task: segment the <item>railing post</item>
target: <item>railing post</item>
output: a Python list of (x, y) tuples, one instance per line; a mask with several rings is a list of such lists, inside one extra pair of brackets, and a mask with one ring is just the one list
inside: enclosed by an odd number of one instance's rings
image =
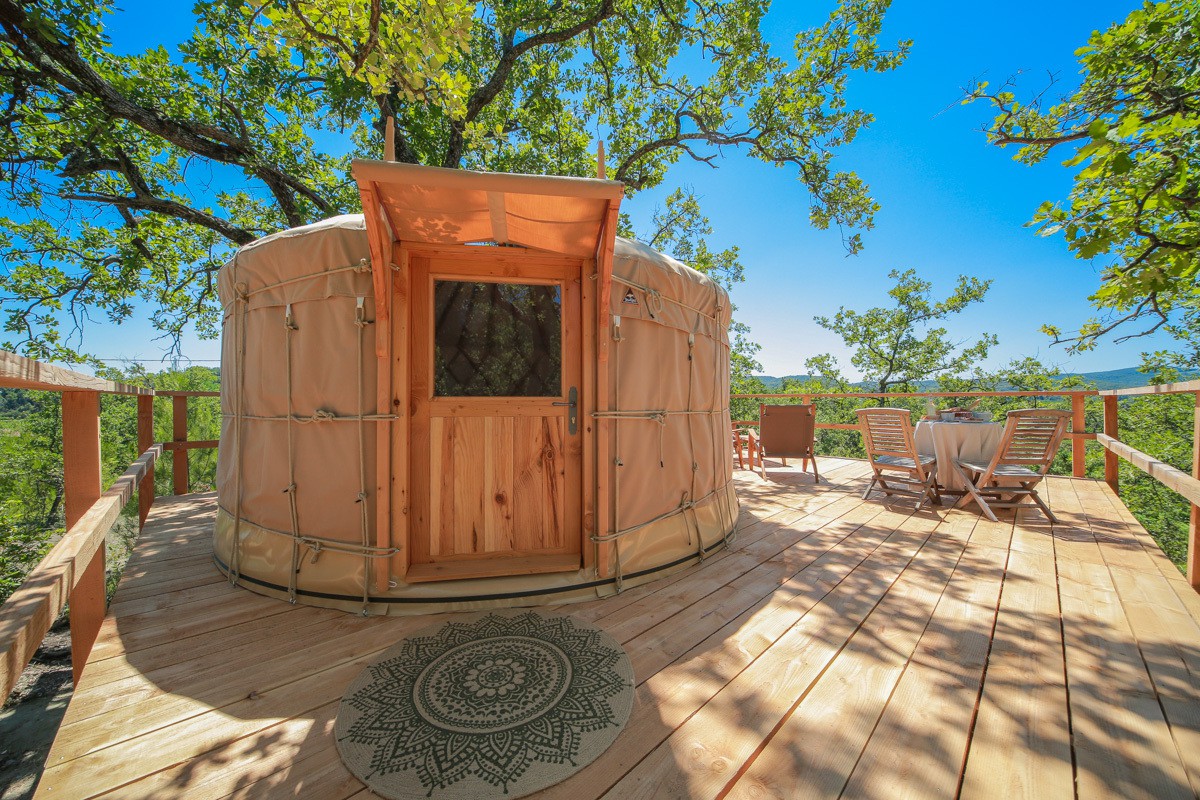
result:
[[(1118, 411), (1119, 407), (1117, 396), (1105, 395), (1103, 399), (1104, 414), (1103, 419), (1104, 434), (1115, 439), (1119, 439)], [(1105, 448), (1104, 456), (1105, 468), (1105, 481), (1115, 494), (1119, 494), (1119, 472), (1118, 468), (1119, 460), (1117, 455)]]
[[(68, 532), (101, 496), (100, 409), (99, 393), (94, 391), (68, 391), (62, 393), (62, 418), (65, 522)], [(88, 656), (97, 636), (105, 614), (105, 548), (100, 546), (88, 564), (83, 565), (83, 571), (70, 594), (70, 622), (73, 676), (77, 685)]]
[[(1190, 512), (1190, 518), (1187, 563), (1187, 573), (1189, 582), (1195, 589), (1200, 590), (1200, 506), (1192, 502)], [(1200, 392), (1196, 392), (1194, 397), (1193, 455), (1192, 476), (1200, 480)]]
[[(174, 395), (172, 399), (173, 421), (173, 441), (178, 442), (188, 442), (188, 395)], [(189, 482), (188, 450), (182, 448), (173, 450), (173, 467), (174, 495), (188, 494)]]
[[(1072, 454), (1073, 476), (1077, 478), (1085, 477), (1086, 473), (1085, 447), (1086, 441), (1080, 438), (1072, 437)], [(1071, 396), (1072, 408), (1072, 433), (1083, 433), (1086, 426), (1084, 395), (1076, 393)]]
[[(138, 457), (154, 444), (154, 395), (137, 395), (137, 431)], [(138, 489), (139, 509), (139, 529), (144, 525), (155, 498), (155, 478), (153, 466), (146, 471), (146, 476), (139, 485)]]

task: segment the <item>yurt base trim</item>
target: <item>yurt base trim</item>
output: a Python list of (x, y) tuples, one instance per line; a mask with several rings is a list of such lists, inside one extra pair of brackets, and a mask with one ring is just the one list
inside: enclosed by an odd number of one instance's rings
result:
[[(698, 551), (661, 565), (625, 574), (619, 580), (616, 576), (570, 585), (511, 592), (445, 597), (386, 597), (370, 596), (367, 604), (400, 605), (419, 605), (440, 606), (463, 603), (495, 603), (510, 600), (521, 600), (577, 592), (585, 592), (605, 586), (614, 586), (620, 581), (628, 589), (630, 582), (702, 560), (732, 541), (733, 528), (724, 537)], [(354, 604), (357, 609), (362, 606), (362, 596), (301, 589), (297, 588), (294, 595), (312, 599)], [(289, 587), (242, 574), (236, 577), (235, 582), (240, 585), (251, 584), (286, 598), (289, 594)], [(218, 569), (226, 576), (230, 576), (230, 567), (220, 558), (214, 555), (213, 560)]]

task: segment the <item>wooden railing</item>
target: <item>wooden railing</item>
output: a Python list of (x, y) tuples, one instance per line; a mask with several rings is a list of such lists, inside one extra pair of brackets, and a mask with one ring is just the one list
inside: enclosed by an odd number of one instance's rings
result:
[[(1123, 459), (1191, 502), (1186, 567), (1189, 584), (1200, 591), (1200, 380), (1179, 383), (1101, 391), (1104, 405), (1104, 432), (1096, 437), (1105, 450), (1105, 479), (1114, 492), (1118, 491), (1118, 458)], [(1119, 399), (1138, 396), (1188, 394), (1194, 396), (1192, 471), (1190, 475), (1119, 441)]]
[[(188, 492), (189, 476), (186, 454), (191, 449), (217, 446), (217, 441), (188, 441), (187, 402), (191, 396), (219, 396), (218, 392), (157, 392), (172, 397), (174, 442), (154, 443), (154, 390), (107, 381), (0, 351), (0, 387), (61, 392), (62, 402), (63, 483), (66, 532), (0, 608), (0, 697), (7, 697), (52, 624), (69, 603), (73, 673), (77, 681), (106, 614), (105, 538), (136, 490), (139, 496), (139, 522), (143, 524), (154, 500), (154, 466), (164, 450), (174, 450), (174, 490), (177, 495)], [(138, 446), (140, 455), (106, 492), (101, 487), (100, 397), (103, 393), (137, 396)]]
[[(1072, 474), (1076, 477), (1085, 477), (1085, 441), (1098, 439), (1098, 434), (1085, 431), (1085, 398), (1099, 394), (1096, 390), (1014, 391), (972, 392), (895, 392), (883, 393), (861, 392), (837, 393), (776, 393), (732, 394), (732, 399), (787, 399), (807, 403), (815, 399), (835, 399), (858, 398), (864, 399), (943, 398), (1026, 397), (1030, 398), (1051, 397), (1070, 397), (1072, 416), (1071, 428), (1067, 434), (1072, 446)], [(824, 423), (817, 421), (816, 428), (858, 430), (858, 423)], [(733, 425), (757, 425), (757, 420), (736, 420)]]
[[(154, 501), (154, 466), (165, 450), (173, 453), (173, 492), (188, 493), (190, 481), (187, 453), (194, 449), (217, 448), (218, 440), (188, 440), (188, 398), (220, 396), (218, 392), (156, 391), (107, 381), (33, 361), (0, 351), (0, 387), (56, 391), (62, 394), (64, 480), (66, 533), (0, 609), (0, 684), (5, 698), (58, 615), (69, 602), (73, 668), (77, 680), (105, 615), (104, 539), (135, 490), (139, 496), (139, 521), (143, 524)], [(1121, 443), (1117, 437), (1119, 398), (1137, 395), (1191, 393), (1196, 395), (1195, 437), (1200, 442), (1200, 380), (1187, 383), (1108, 391), (1052, 391), (754, 394), (734, 394), (735, 399), (777, 399), (798, 400), (862, 398), (1070, 397), (1072, 412), (1072, 472), (1077, 477), (1084, 477), (1084, 444), (1093, 438), (1105, 447), (1105, 480), (1117, 490), (1117, 458), (1124, 458), (1188, 499), (1192, 503), (1187, 573), (1193, 586), (1200, 587), (1200, 536), (1197, 532), (1200, 501), (1200, 446), (1195, 446), (1191, 476)], [(139, 457), (107, 491), (101, 491), (99, 416), (101, 394), (136, 395)], [(172, 398), (172, 442), (154, 442), (154, 400), (157, 395)], [(1098, 395), (1104, 398), (1103, 434), (1085, 432), (1084, 399)], [(817, 422), (818, 429), (858, 429), (856, 424)]]
[[(855, 393), (733, 394), (732, 399), (787, 399), (807, 403), (820, 398), (863, 398), (886, 399), (899, 398), (1070, 397), (1072, 412), (1071, 430), (1067, 434), (1072, 446), (1072, 476), (1085, 478), (1085, 445), (1087, 440), (1095, 440), (1105, 448), (1105, 480), (1115, 493), (1119, 492), (1118, 461), (1121, 457), (1191, 503), (1186, 566), (1188, 581), (1200, 592), (1200, 381), (1189, 382), (1099, 391), (1046, 391)], [(1127, 397), (1176, 394), (1191, 393), (1195, 398), (1192, 475), (1186, 473), (1119, 441), (1119, 400)], [(1099, 395), (1103, 401), (1103, 433), (1085, 432), (1085, 398)], [(856, 423), (817, 423), (816, 428), (858, 430)], [(736, 420), (733, 425), (757, 425), (757, 420)]]

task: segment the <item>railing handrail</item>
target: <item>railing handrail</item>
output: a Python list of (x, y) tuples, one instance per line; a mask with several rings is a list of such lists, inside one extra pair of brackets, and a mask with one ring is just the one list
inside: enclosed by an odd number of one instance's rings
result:
[(953, 392), (824, 392), (800, 391), (789, 393), (734, 393), (729, 396), (735, 399), (753, 399), (757, 398), (776, 399), (804, 397), (833, 398), (845, 397), (858, 398), (923, 397), (1000, 397), (1023, 396), (1033, 397), (1048, 396), (1095, 396), (1102, 393), (1097, 390), (1013, 390), (991, 391)]
[(1191, 381), (1133, 387), (1105, 390), (1098, 392), (1102, 396), (1125, 397), (1147, 395), (1159, 395), (1200, 392), (1200, 379)]
[(92, 391), (110, 394), (135, 395), (153, 395), (155, 390), (106, 380), (23, 357), (7, 351), (0, 350), (0, 387), (52, 391)]
[[(83, 584), (100, 580), (98, 607), (87, 610), (89, 632), (82, 636), (83, 648), (72, 647), (77, 675), (104, 613), (102, 541), (136, 486), (139, 490), (140, 522), (144, 522), (153, 500), (153, 463), (166, 451), (182, 452), (218, 446), (218, 440), (189, 441), (186, 422), (189, 397), (219, 397), (217, 391), (155, 390), (112, 382), (0, 351), (0, 387), (55, 391), (97, 397), (101, 393), (137, 396), (140, 458), (104, 493), (97, 495), (98, 489), (87, 490), (94, 500), (87, 509), (68, 514), (68, 531), (0, 609), (0, 680), (6, 696), (67, 600), (71, 600), (73, 646), (76, 638), (76, 606), (95, 606), (96, 586)], [(1079, 389), (942, 392), (838, 392), (734, 393), (733, 399), (1070, 397), (1073, 410), (1072, 439), (1074, 474), (1082, 476), (1084, 440), (1097, 439), (1106, 449), (1105, 480), (1117, 491), (1116, 458), (1124, 458), (1193, 502), (1188, 561), (1191, 584), (1200, 588), (1200, 555), (1197, 500), (1200, 495), (1200, 447), (1195, 447), (1193, 477), (1121, 443), (1116, 437), (1118, 397), (1195, 392), (1197, 398), (1196, 435), (1200, 440), (1200, 380), (1164, 385), (1100, 391)], [(156, 396), (172, 397), (174, 441), (158, 443), (153, 442), (153, 401)], [(1104, 434), (1083, 431), (1085, 398), (1100, 395), (1105, 403)], [(177, 494), (188, 491), (187, 459), (175, 458), (174, 486)], [(99, 443), (80, 440), (82, 453), (99, 475)], [(822, 428), (857, 429), (857, 424), (819, 423)], [(92, 400), (91, 417), (99, 415), (98, 400)], [(69, 447), (64, 415), (64, 452)], [(87, 434), (98, 441), (98, 428)]]
[[(0, 608), (0, 697), (6, 698), (52, 624), (69, 601), (70, 609), (73, 673), (77, 681), (106, 613), (104, 540), (136, 488), (139, 498), (139, 525), (144, 523), (154, 500), (154, 465), (164, 452), (173, 451), (174, 493), (185, 494), (190, 487), (187, 453), (194, 449), (217, 448), (218, 440), (188, 440), (188, 400), (192, 397), (219, 397), (219, 391), (157, 390), (109, 381), (0, 351), (0, 387), (58, 392), (62, 397), (64, 504), (67, 531)], [(102, 491), (99, 415), (101, 394), (136, 396), (139, 457), (107, 491)], [(171, 397), (173, 442), (154, 441), (154, 398)]]
[[(1085, 477), (1085, 442), (1094, 439), (1105, 449), (1105, 481), (1115, 494), (1119, 491), (1118, 459), (1123, 459), (1191, 503), (1186, 566), (1189, 583), (1200, 592), (1200, 379), (1173, 383), (1104, 390), (1019, 390), (964, 392), (811, 392), (801, 389), (787, 393), (733, 393), (730, 399), (798, 399), (804, 402), (822, 398), (1046, 397), (1070, 396), (1072, 408), (1072, 429), (1065, 435), (1071, 440), (1073, 477)], [(1118, 435), (1119, 399), (1127, 397), (1186, 394), (1195, 394), (1192, 476), (1120, 441)], [(1084, 398), (1098, 395), (1103, 401), (1103, 433), (1083, 431), (1086, 422)], [(817, 423), (815, 427), (827, 429), (859, 429), (856, 423)], [(758, 424), (748, 420), (735, 420), (733, 426)]]
[[(1072, 455), (1072, 473), (1074, 477), (1085, 477), (1085, 442), (1096, 438), (1097, 434), (1083, 430), (1086, 423), (1084, 398), (1098, 395), (1097, 389), (1011, 390), (960, 392), (812, 392), (801, 390), (789, 393), (731, 393), (731, 399), (799, 399), (803, 402), (824, 398), (920, 398), (1049, 397), (1061, 396), (1070, 398), (1072, 410), (1071, 430), (1065, 436), (1071, 441)], [(858, 423), (828, 423), (816, 422), (816, 428), (824, 429), (859, 430)]]
[(137, 486), (162, 452), (162, 445), (154, 445), (139, 457), (62, 537), (0, 608), (0, 685), (6, 698), (34, 653), (80, 583), (97, 553), (103, 551), (105, 539)]
[(1105, 434), (1099, 434), (1096, 439), (1105, 448), (1157, 480), (1168, 488), (1184, 497), (1196, 505), (1200, 505), (1200, 480), (1120, 441)]

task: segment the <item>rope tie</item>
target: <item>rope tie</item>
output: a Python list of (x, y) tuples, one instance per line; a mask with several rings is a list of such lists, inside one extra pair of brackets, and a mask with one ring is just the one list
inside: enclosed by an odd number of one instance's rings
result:
[[(691, 311), (706, 319), (716, 322), (718, 318), (704, 310), (672, 297), (663, 296), (661, 299), (672, 304)], [(645, 293), (652, 291), (649, 286), (644, 285), (623, 277), (613, 274), (612, 281), (641, 291)], [(713, 284), (715, 293), (719, 293), (719, 287)]]
[(338, 415), (334, 412), (326, 409), (317, 409), (310, 417), (303, 417), (295, 415), (290, 415), (289, 420), (298, 424), (306, 424), (318, 422), (332, 421), (338, 419)]
[[(692, 545), (691, 526), (689, 523), (685, 512), (694, 505), (689, 500), (689, 496), (688, 492), (684, 491), (681, 496), (681, 500), (676, 512), (684, 515), (684, 526), (688, 544)], [(700, 550), (703, 549), (701, 544)], [(699, 538), (699, 531), (698, 534), (697, 538)]]
[(243, 495), (243, 451), (242, 418), (244, 410), (246, 344), (246, 335), (248, 312), (248, 283), (236, 280), (239, 264), (236, 254), (233, 260), (233, 273), (236, 296), (234, 303), (235, 309), (233, 316), (235, 328), (234, 373), (235, 398), (232, 404), (235, 410), (234, 428), (236, 445), (234, 460), (235, 488), (235, 503), (229, 574), (230, 583), (236, 585), (240, 576), (241, 536), (241, 511)]
[[(370, 558), (389, 558), (401, 552), (401, 549), (396, 547), (362, 546), (354, 543), (321, 537), (310, 534), (294, 536), (288, 531), (272, 528), (256, 523), (255, 528), (260, 532), (296, 540), (303, 546), (311, 548), (317, 548), (322, 551), (330, 551)], [(222, 504), (218, 507), (232, 517), (232, 512)]]
[(616, 594), (620, 594), (623, 592), (624, 584), (623, 568), (621, 560), (620, 547), (620, 542), (613, 542), (614, 562), (614, 583)]
[(658, 443), (660, 468), (665, 468), (664, 444), (667, 416), (664, 412), (652, 417), (659, 423), (658, 436)]
[(285, 308), (284, 318), (285, 336), (285, 365), (287, 408), (289, 419), (286, 432), (287, 436), (289, 484), (285, 492), (288, 498), (290, 521), (293, 538), (291, 558), (292, 564), (288, 587), (289, 601), (294, 605), (297, 601), (298, 576), (301, 568), (299, 540), (300, 532), (295, 464), (294, 427), (292, 423), (294, 407), (292, 363), (292, 336), (299, 330), (295, 322), (290, 302)]
[(707, 410), (702, 409), (690, 410), (632, 410), (598, 411), (592, 412), (591, 417), (595, 419), (609, 418), (618, 419), (637, 419), (656, 420), (660, 417), (665, 418), (675, 415), (687, 415), (710, 416), (728, 413), (728, 408)]
[[(639, 524), (626, 529), (618, 529), (613, 534), (595, 535), (590, 538), (595, 543), (603, 543), (617, 540), (627, 535), (696, 507), (710, 498), (718, 494), (718, 490), (714, 489), (703, 497), (696, 499), (690, 499), (687, 491), (683, 492), (683, 499), (678, 507)], [(692, 543), (689, 535), (688, 543)]]
[(366, 555), (370, 547), (370, 522), (368, 514), (366, 468), (365, 425), (364, 416), (366, 412), (365, 407), (364, 386), (365, 332), (368, 322), (365, 317), (365, 296), (358, 296), (356, 300), (355, 323), (359, 331), (357, 353), (357, 390), (358, 400), (357, 417), (357, 438), (359, 461), (359, 488), (357, 502), (360, 508), (360, 532), (363, 551), (362, 616), (368, 616), (371, 569), (370, 557)]
[(652, 288), (648, 288), (644, 290), (647, 311), (652, 319), (657, 320), (663, 310), (663, 298), (660, 292)]
[[(369, 260), (363, 259), (356, 264), (325, 270), (315, 273), (298, 276), (274, 283), (261, 286), (253, 290), (249, 290), (247, 285), (242, 283), (240, 287), (235, 286), (235, 290), (239, 293), (239, 299), (246, 300), (254, 296), (290, 285), (329, 278), (330, 276), (346, 272), (363, 273), (370, 272)], [(229, 306), (222, 306), (223, 311)], [(364, 261), (368, 261), (364, 268)]]
[[(694, 404), (695, 386), (696, 382), (694, 352), (696, 330), (700, 327), (701, 318), (698, 312), (692, 330), (688, 335), (688, 384), (686, 406), (687, 416), (685, 417), (689, 454), (692, 470), (690, 490), (690, 495), (695, 496), (697, 492), (697, 481), (699, 470), (699, 465), (697, 461), (695, 436), (692, 412), (697, 410)], [(702, 541), (699, 547), (703, 547)]]
[[(319, 409), (315, 414), (307, 417), (284, 415), (276, 416), (245, 414), (241, 415), (241, 419), (261, 421), (273, 421), (293, 422), (304, 424), (316, 421), (343, 422), (355, 422), (364, 421), (368, 422), (387, 421), (399, 419), (399, 415), (393, 414), (371, 414), (342, 416), (326, 409)], [(238, 415), (230, 413), (222, 413), (222, 418), (236, 419)]]
[[(699, 521), (696, 510), (696, 503), (689, 501), (685, 492), (684, 498), (685, 502), (681, 504), (680, 512), (689, 531), (689, 544), (690, 542), (690, 532), (693, 525), (696, 532), (696, 539), (697, 555), (700, 562), (705, 562), (707, 555), (705, 549)], [(689, 513), (690, 512), (691, 521), (689, 525)]]
[[(622, 427), (618, 425), (613, 428), (613, 448), (615, 452), (614, 461), (612, 503), (612, 521), (613, 539), (620, 528), (620, 508), (621, 468), (623, 463), (619, 455), (621, 451), (620, 440)], [(617, 409), (621, 409), (621, 374), (620, 363), (621, 349), (620, 345), (623, 340), (621, 332), (621, 315), (613, 315), (613, 393), (614, 405)], [(612, 547), (614, 565), (616, 593), (620, 594), (623, 589), (623, 570), (620, 551), (620, 542), (615, 540)]]

